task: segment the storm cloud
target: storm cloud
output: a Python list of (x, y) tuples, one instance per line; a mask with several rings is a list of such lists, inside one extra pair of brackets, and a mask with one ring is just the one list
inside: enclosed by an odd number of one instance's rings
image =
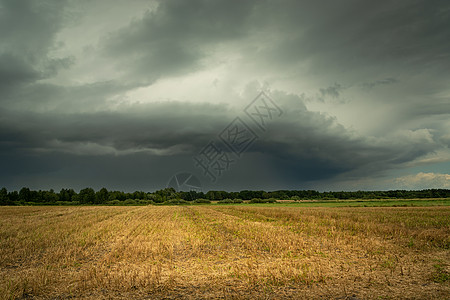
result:
[[(172, 175), (184, 170), (196, 174), (207, 189), (326, 189), (421, 188), (447, 184), (450, 167), (450, 73), (450, 5), (445, 1), (281, 1), (155, 1), (115, 2), (113, 6), (107, 1), (12, 1), (0, 0), (0, 133), (1, 185), (11, 190), (26, 186), (33, 188), (87, 187), (132, 190), (152, 190), (164, 187)], [(213, 183), (201, 168), (195, 167), (194, 159), (210, 141), (220, 143), (220, 134), (238, 116), (257, 136), (255, 142)], [(263, 131), (245, 113), (245, 109), (261, 91), (265, 92), (282, 111), (280, 116), (267, 119), (267, 127)]]

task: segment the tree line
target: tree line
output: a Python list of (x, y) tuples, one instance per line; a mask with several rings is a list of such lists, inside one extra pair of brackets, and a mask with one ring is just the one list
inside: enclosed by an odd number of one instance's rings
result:
[(209, 201), (220, 201), (226, 203), (229, 199), (237, 203), (242, 200), (250, 200), (257, 201), (257, 199), (266, 200), (272, 199), (285, 200), (335, 200), (358, 199), (400, 199), (433, 198), (450, 198), (450, 189), (401, 190), (377, 191), (339, 191), (321, 192), (313, 190), (283, 190), (273, 191), (251, 190), (244, 190), (237, 192), (218, 191), (198, 192), (199, 191), (178, 192), (172, 188), (167, 188), (151, 192), (136, 191), (131, 193), (120, 191), (110, 191), (105, 188), (96, 191), (92, 188), (88, 187), (80, 190), (78, 193), (72, 189), (62, 189), (57, 193), (53, 189), (47, 190), (32, 190), (26, 187), (24, 187), (18, 191), (9, 191), (5, 188), (0, 189), (0, 205), (89, 205), (117, 205), (121, 204), (138, 205), (165, 203), (172, 201), (193, 201), (199, 203), (206, 203)]

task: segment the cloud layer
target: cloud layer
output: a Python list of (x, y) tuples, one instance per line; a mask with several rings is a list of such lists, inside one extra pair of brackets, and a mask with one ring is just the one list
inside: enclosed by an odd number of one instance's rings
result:
[(424, 189), (441, 188), (450, 189), (450, 174), (428, 173), (421, 172), (415, 175), (409, 175), (400, 177), (395, 180), (397, 184), (403, 188), (408, 189)]
[[(352, 182), (364, 181), (378, 187), (398, 171), (430, 166), (441, 169), (450, 163), (450, 125), (449, 52), (450, 5), (445, 1), (384, 1), (378, 2), (362, 1), (284, 1), (282, 5), (271, 1), (192, 1), (116, 2), (113, 8), (108, 1), (22, 1), (1, 0), (0, 5), (0, 98), (0, 157), (3, 166), (0, 176), (3, 185), (11, 189), (27, 186), (38, 188), (82, 187), (86, 186), (149, 190), (163, 187), (170, 176), (180, 171), (194, 172), (211, 189), (276, 189), (281, 188), (356, 189)], [(208, 142), (217, 140), (219, 133), (236, 117), (240, 117), (259, 135), (257, 140), (215, 184), (211, 183), (194, 164), (192, 159)], [(244, 108), (264, 89), (283, 110), (282, 116), (269, 121), (267, 131), (260, 131), (244, 113)], [(400, 186), (423, 187), (426, 173), (416, 173), (394, 180)], [(446, 186), (446, 181), (433, 179), (434, 185)]]

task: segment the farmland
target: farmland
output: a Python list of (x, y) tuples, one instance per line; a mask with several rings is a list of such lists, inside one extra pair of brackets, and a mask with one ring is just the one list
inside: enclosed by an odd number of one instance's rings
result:
[(427, 298), (446, 299), (450, 293), (449, 279), (450, 251), (450, 206), (420, 207), (332, 207), (233, 205), (194, 206), (94, 206), (0, 207), (0, 298), (9, 299), (31, 298), (36, 299), (57, 299), (80, 298), (97, 299), (120, 298), (166, 299), (189, 298), (260, 298), (275, 299), (284, 298), (391, 299), (400, 298), (423, 299)]

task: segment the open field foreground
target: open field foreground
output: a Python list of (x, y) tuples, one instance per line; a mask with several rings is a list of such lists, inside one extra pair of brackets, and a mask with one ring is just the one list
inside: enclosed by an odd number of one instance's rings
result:
[(77, 298), (100, 299), (116, 298), (133, 299), (221, 298), (266, 299), (295, 298), (344, 299), (448, 299), (450, 295), (449, 277), (450, 251), (450, 207), (281, 207), (223, 206), (184, 206), (92, 207), (0, 207), (0, 299), (60, 299)]

